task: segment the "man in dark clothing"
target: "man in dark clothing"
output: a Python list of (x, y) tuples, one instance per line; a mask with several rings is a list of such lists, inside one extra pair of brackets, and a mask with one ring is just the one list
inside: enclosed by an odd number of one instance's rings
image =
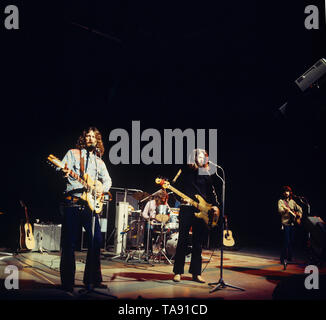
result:
[[(202, 248), (202, 244), (207, 234), (208, 229), (203, 219), (196, 217), (195, 214), (199, 210), (188, 203), (183, 201), (180, 206), (179, 221), (179, 235), (175, 258), (173, 271), (175, 275), (173, 279), (176, 283), (181, 280), (181, 276), (184, 272), (185, 256), (187, 252), (188, 245), (187, 241), (190, 229), (192, 227), (192, 253), (189, 271), (192, 275), (194, 281), (204, 283), (205, 281), (201, 275), (202, 257), (201, 259)], [(202, 149), (195, 149), (192, 154), (187, 166), (183, 170), (180, 178), (176, 183), (175, 187), (191, 199), (196, 200), (195, 195), (200, 195), (208, 203), (213, 205), (212, 210), (212, 214), (219, 216), (216, 196), (211, 178), (208, 172), (208, 155), (206, 151)]]

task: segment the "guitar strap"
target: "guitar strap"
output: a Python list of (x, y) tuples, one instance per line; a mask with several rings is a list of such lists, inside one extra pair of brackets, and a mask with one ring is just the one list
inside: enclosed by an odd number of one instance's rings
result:
[(80, 177), (84, 177), (85, 168), (84, 167), (84, 157), (82, 157), (81, 153), (81, 149), (80, 152)]
[[(211, 190), (215, 198), (217, 205), (219, 206), (220, 204), (217, 198), (217, 196), (211, 176), (208, 176), (208, 179), (211, 185)], [(192, 183), (193, 186), (201, 196), (207, 201), (207, 194), (205, 198), (202, 193), (199, 189), (197, 185), (193, 182)]]
[(285, 205), (285, 206), (291, 210), (292, 210), (289, 205), (285, 200), (282, 200)]

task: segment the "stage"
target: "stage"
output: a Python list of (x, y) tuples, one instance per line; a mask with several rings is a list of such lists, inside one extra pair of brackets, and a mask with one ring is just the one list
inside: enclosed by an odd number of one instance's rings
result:
[[(316, 300), (325, 299), (325, 284), (326, 266), (318, 265), (319, 275), (319, 289), (306, 289), (304, 283), (307, 276), (305, 269), (308, 264), (303, 257), (299, 257), (284, 270), (278, 259), (278, 254), (276, 250), (244, 248), (236, 251), (224, 250), (223, 255), (223, 279), (225, 283), (241, 288), (242, 290), (228, 287), (211, 292), (215, 286), (208, 283), (217, 283), (220, 279), (220, 250), (203, 250), (203, 271), (202, 275), (207, 282), (203, 284), (192, 281), (191, 275), (188, 273), (189, 261), (185, 265), (185, 272), (180, 283), (173, 282), (172, 266), (165, 259), (146, 262), (137, 255), (127, 261), (121, 257), (116, 257), (108, 251), (103, 251), (101, 260), (103, 280), (110, 290), (97, 289), (90, 293), (85, 293), (82, 282), (86, 256), (86, 251), (76, 251), (76, 272), (74, 294), (70, 295), (60, 289), (60, 275), (59, 271), (60, 259), (60, 252), (28, 252), (9, 255), (4, 252), (0, 252), (1, 300), (100, 300), (115, 299), (123, 301), (127, 299), (136, 300), (155, 300), (159, 299), (178, 300), (247, 300)], [(19, 271), (19, 288), (8, 290), (5, 286), (5, 279), (9, 274), (4, 271), (9, 264), (17, 267)]]

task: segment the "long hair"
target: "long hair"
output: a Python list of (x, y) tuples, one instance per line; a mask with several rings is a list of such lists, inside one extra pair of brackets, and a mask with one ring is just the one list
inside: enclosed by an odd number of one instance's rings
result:
[(203, 149), (197, 148), (198, 149), (194, 149), (190, 154), (188, 160), (188, 164), (190, 168), (195, 169), (195, 170), (199, 168), (199, 166), (197, 160), (197, 156), (202, 153), (205, 157), (205, 161), (203, 167), (204, 168), (208, 168), (209, 164), (209, 159), (207, 151)]
[(90, 127), (85, 130), (84, 130), (82, 134), (78, 139), (76, 144), (76, 148), (81, 150), (82, 149), (86, 148), (86, 136), (90, 131), (94, 131), (97, 142), (95, 147), (99, 149), (100, 157), (104, 156), (103, 155), (105, 150), (102, 139), (102, 136), (98, 129), (95, 127)]
[(284, 198), (284, 192), (289, 191), (290, 193), (290, 194), (289, 198), (291, 199), (293, 198), (293, 194), (292, 190), (290, 186), (283, 186), (281, 189), (281, 197)]
[(162, 204), (166, 204), (168, 200), (168, 194), (165, 190), (161, 189), (159, 193), (154, 196), (154, 199), (156, 203), (156, 205)]

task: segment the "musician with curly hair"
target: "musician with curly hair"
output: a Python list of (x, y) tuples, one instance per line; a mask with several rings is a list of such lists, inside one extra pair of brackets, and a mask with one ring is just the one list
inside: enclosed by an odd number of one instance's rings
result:
[[(73, 289), (75, 280), (75, 252), (78, 236), (81, 226), (85, 228), (88, 249), (84, 274), (83, 281), (87, 289), (94, 288), (102, 288), (107, 287), (102, 284), (102, 278), (100, 262), (100, 250), (102, 239), (98, 216), (86, 202), (80, 198), (87, 191), (84, 186), (69, 174), (69, 170), (83, 178), (86, 173), (94, 182), (99, 181), (100, 183), (96, 188), (96, 198), (100, 197), (111, 188), (112, 182), (104, 161), (101, 158), (104, 152), (104, 148), (101, 135), (98, 129), (94, 127), (90, 127), (84, 131), (77, 141), (76, 148), (68, 150), (62, 161), (65, 166), (63, 170), (66, 183), (66, 188), (64, 192), (64, 200), (61, 207), (63, 214), (61, 241), (61, 254), (60, 269), (61, 281), (63, 289), (68, 292), (73, 293)], [(95, 225), (93, 230), (92, 220), (93, 214), (95, 217)]]

